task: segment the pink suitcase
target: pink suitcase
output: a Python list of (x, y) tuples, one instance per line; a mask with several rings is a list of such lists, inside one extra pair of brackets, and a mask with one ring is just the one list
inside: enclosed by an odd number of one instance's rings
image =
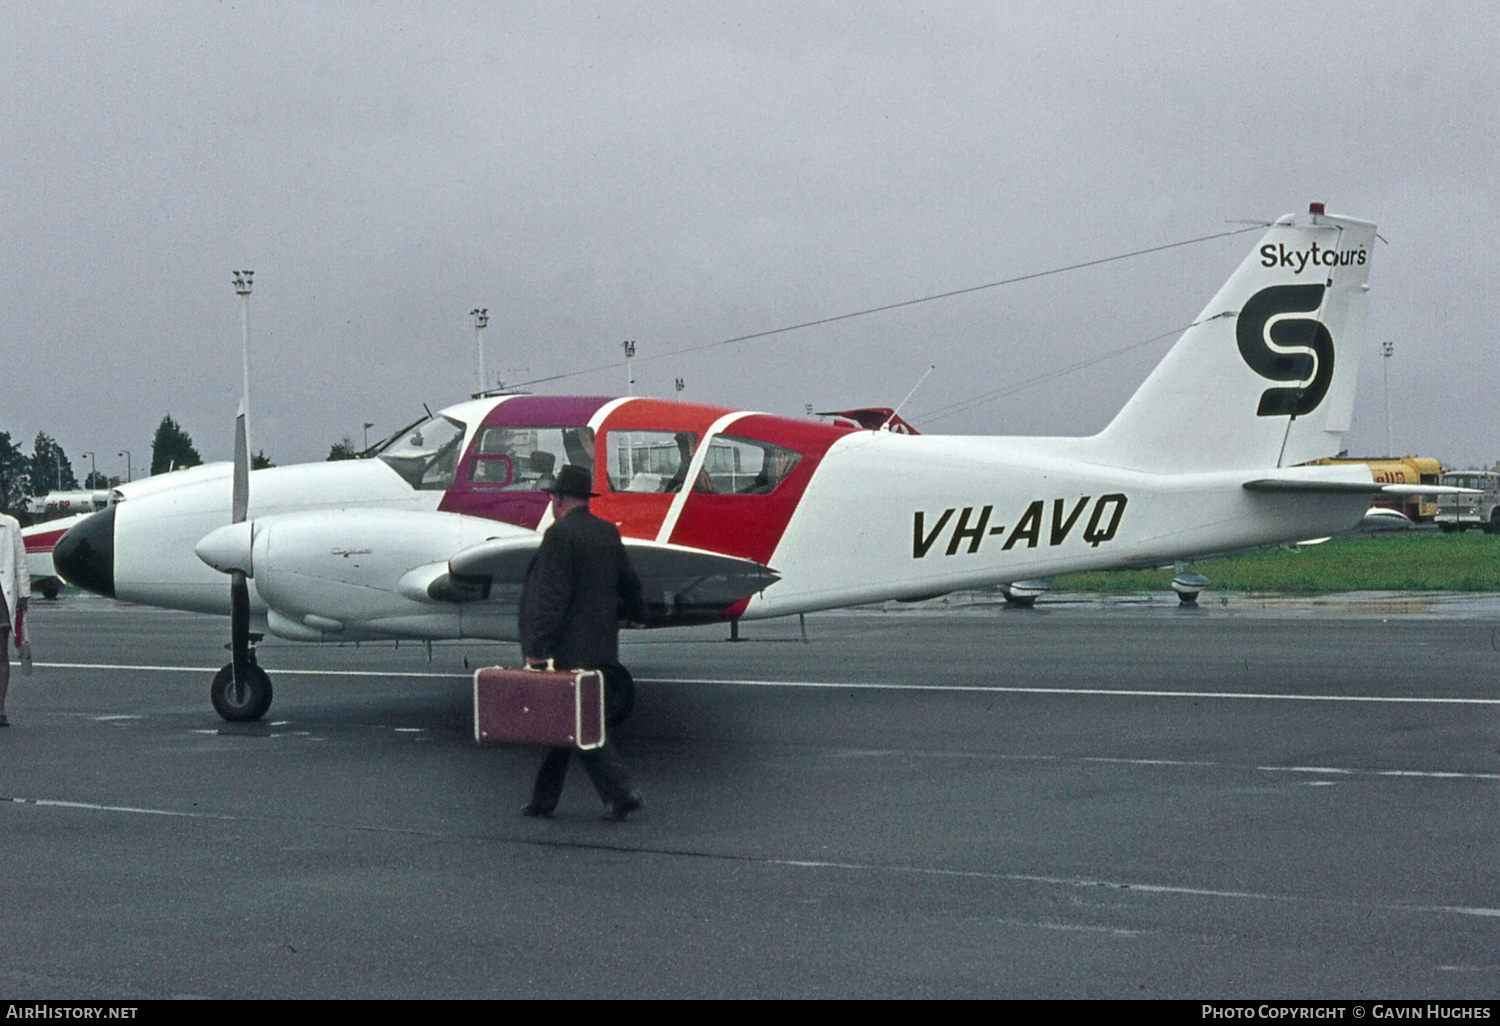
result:
[(564, 671), (491, 667), (477, 670), (474, 679), (475, 736), (477, 741), (569, 747), (587, 750), (600, 748), (605, 742), (604, 678), (598, 670), (574, 670)]

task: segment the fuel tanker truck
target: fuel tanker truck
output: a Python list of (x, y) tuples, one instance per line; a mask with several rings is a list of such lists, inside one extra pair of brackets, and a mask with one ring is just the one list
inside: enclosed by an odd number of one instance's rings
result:
[[(1331, 457), (1310, 461), (1310, 465), (1341, 465), (1360, 464), (1369, 466), (1375, 482), (1385, 484), (1440, 485), (1443, 468), (1436, 459), (1409, 456), (1399, 457)], [(1432, 521), (1437, 511), (1436, 497), (1432, 495), (1393, 495), (1380, 492), (1373, 500), (1374, 507), (1393, 509), (1403, 514), (1414, 523), (1426, 523)]]

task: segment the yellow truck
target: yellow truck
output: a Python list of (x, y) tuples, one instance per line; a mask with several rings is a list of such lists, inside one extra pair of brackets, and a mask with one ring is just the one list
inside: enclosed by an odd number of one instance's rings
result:
[[(1349, 457), (1332, 457), (1311, 461), (1311, 465), (1342, 465), (1361, 464), (1369, 466), (1375, 482), (1385, 484), (1440, 485), (1443, 469), (1438, 460), (1407, 455), (1401, 458)], [(1395, 509), (1403, 513), (1415, 523), (1430, 523), (1437, 512), (1436, 496), (1429, 495), (1402, 495), (1394, 496), (1378, 495), (1373, 500), (1373, 505)]]

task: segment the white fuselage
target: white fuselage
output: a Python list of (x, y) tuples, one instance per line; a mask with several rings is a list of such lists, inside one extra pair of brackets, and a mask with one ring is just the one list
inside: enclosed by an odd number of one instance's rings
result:
[[(1268, 496), (1244, 490), (1244, 482), (1264, 475), (1246, 471), (1161, 475), (1112, 468), (1090, 460), (1092, 439), (899, 435), (886, 432), (860, 432), (837, 442), (826, 456), (771, 560), (783, 580), (750, 601), (745, 617), (775, 616), (889, 599), (909, 599), (1084, 570), (1169, 564), (1173, 561), (1340, 533), (1360, 521), (1369, 496)], [(1355, 467), (1340, 480), (1368, 482), (1369, 474)], [(1109, 531), (1119, 500), (1125, 500), (1113, 532)], [(972, 534), (982, 516), (983, 532)], [(967, 533), (955, 541), (961, 523)]]
[[(1246, 471), (1161, 475), (1112, 468), (1091, 460), (1090, 439), (915, 436), (862, 431), (843, 436), (828, 450), (792, 515), (769, 563), (781, 579), (752, 597), (740, 616), (757, 619), (892, 599), (912, 599), (1082, 570), (1159, 565), (1178, 559), (1338, 533), (1359, 522), (1368, 496), (1268, 496), (1244, 490)], [(442, 492), (415, 490), (379, 460), (269, 468), (252, 474), (250, 518), (255, 532), (254, 614), (279, 635), (309, 642), (391, 637), (514, 639), (516, 589), (498, 588), (489, 600), (457, 606), (412, 598), (398, 586), (403, 579), (485, 539), (532, 533), (526, 528), (436, 509)], [(124, 600), (199, 612), (228, 614), (227, 578), (193, 554), (198, 541), (229, 522), (230, 469), (219, 464), (159, 478), (131, 490), (116, 508), (116, 595)], [(1369, 480), (1367, 470), (1319, 467), (1319, 479)]]

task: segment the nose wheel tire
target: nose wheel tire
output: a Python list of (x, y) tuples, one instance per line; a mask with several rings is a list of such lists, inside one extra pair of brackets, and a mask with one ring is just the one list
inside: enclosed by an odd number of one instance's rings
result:
[(211, 687), (211, 699), (214, 709), (223, 719), (234, 722), (258, 721), (272, 705), (273, 693), (271, 682), (265, 671), (255, 664), (245, 666), (244, 680), (238, 694), (233, 678), (233, 664), (227, 664), (216, 674)]

